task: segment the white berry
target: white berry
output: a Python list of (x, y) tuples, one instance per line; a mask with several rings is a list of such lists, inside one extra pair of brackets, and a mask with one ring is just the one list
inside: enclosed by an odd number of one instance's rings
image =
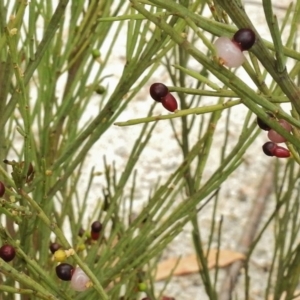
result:
[(90, 280), (88, 277), (81, 268), (77, 267), (74, 271), (72, 276), (71, 283), (71, 287), (76, 291), (85, 291), (89, 286)]
[(239, 47), (227, 37), (219, 37), (215, 42), (214, 44), (216, 49), (217, 55), (220, 59), (221, 63), (229, 67), (238, 67), (242, 65), (245, 60), (245, 56), (244, 55)]

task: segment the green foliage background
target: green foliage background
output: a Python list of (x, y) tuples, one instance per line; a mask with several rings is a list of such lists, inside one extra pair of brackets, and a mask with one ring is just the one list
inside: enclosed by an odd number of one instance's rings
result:
[[(192, 224), (195, 252), (203, 268), (199, 273), (209, 299), (217, 299), (218, 269), (213, 275), (209, 272), (197, 217), (207, 200), (214, 202), (213, 216), (216, 212), (219, 188), (244, 161), (244, 154), (257, 138), (259, 131), (255, 120), (257, 116), (286, 138), (292, 157), (286, 164), (277, 162), (270, 168), (274, 185), (272, 198), (276, 206), (249, 248), (245, 250), (245, 299), (250, 299), (251, 287), (248, 275), (248, 264), (253, 250), (269, 224), (273, 224), (275, 239), (274, 252), (265, 294), (273, 294), (276, 300), (285, 295), (290, 300), (296, 289), (300, 275), (299, 260), (298, 218), (300, 126), (299, 51), (298, 40), (300, 1), (296, 1), (287, 8), (285, 17), (280, 24), (273, 13), (271, 1), (261, 1), (272, 39), (270, 43), (261, 38), (240, 0), (192, 1), (151, 0), (49, 1), (0, 1), (0, 103), (0, 138), (1, 178), (7, 189), (1, 201), (1, 219), (0, 234), (2, 244), (11, 244), (16, 248), (17, 256), (10, 264), (0, 259), (2, 299), (10, 299), (19, 293), (22, 299), (140, 299), (142, 294), (137, 290), (138, 283), (147, 282), (146, 294), (151, 299), (161, 299), (155, 289), (153, 279), (157, 262), (163, 250), (182, 230), (186, 223)], [(174, 136), (182, 154), (174, 171), (166, 178), (161, 178), (149, 193), (149, 197), (136, 218), (132, 218), (137, 174), (135, 170), (140, 156), (146, 148), (158, 122), (167, 122), (174, 130)], [(99, 142), (114, 124), (120, 126), (138, 125), (139, 134), (121, 171), (104, 158), (103, 175), (105, 186), (92, 215), (87, 216), (86, 210), (96, 172), (93, 168), (83, 189), (81, 175), (85, 167), (85, 161), (94, 144)], [(122, 122), (118, 118), (127, 106), (132, 104), (138, 92), (150, 83), (154, 72), (162, 64), (172, 83), (168, 89), (177, 94), (181, 109), (173, 114), (153, 116), (154, 105), (149, 108), (148, 116)], [(256, 87), (249, 86), (235, 72), (221, 65), (216, 57), (213, 42), (217, 36), (232, 36), (237, 28), (250, 28), (255, 31), (257, 39), (243, 68)], [(51, 240), (60, 243), (64, 249), (75, 248), (75, 254), (68, 258), (68, 263), (80, 266), (92, 281), (94, 287), (77, 294), (55, 276), (55, 265), (48, 248)], [(229, 131), (225, 130), (217, 168), (208, 176), (202, 176), (210, 166), (208, 159), (220, 118), (225, 116), (227, 129), (231, 121), (231, 106), (246, 106), (248, 112), (233, 144), (228, 146)], [(125, 60), (117, 83), (112, 90), (104, 84), (111, 71), (110, 58), (118, 49), (118, 40), (124, 39), (122, 27), (127, 27)], [(103, 234), (95, 244), (88, 241), (89, 228), (83, 237), (78, 236), (81, 225), (99, 219), (103, 225)], [(268, 117), (266, 111), (288, 121), (293, 127), (292, 134), (285, 131), (276, 120)], [(96, 93), (98, 110), (87, 120), (83, 117)], [(220, 230), (214, 230), (220, 225), (213, 222), (207, 248), (211, 248), (213, 237), (220, 237)], [(290, 25), (289, 36), (282, 41), (280, 32)], [(214, 104), (203, 106), (203, 96), (210, 96)], [(34, 176), (29, 179), (27, 172), (31, 162), (34, 168)], [(283, 102), (292, 104), (289, 112), (282, 109)], [(65, 224), (69, 224), (71, 237), (66, 239)], [(208, 18), (202, 13), (207, 6), (212, 11)], [(194, 70), (189, 67), (191, 57), (197, 64)], [(286, 61), (289, 57), (293, 67), (286, 69)], [(123, 206), (129, 203), (129, 209), (124, 216)], [(205, 47), (200, 49), (195, 45), (200, 41)]]

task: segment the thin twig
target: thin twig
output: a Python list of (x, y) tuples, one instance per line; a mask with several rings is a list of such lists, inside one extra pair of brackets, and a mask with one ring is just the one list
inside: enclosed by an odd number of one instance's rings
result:
[[(244, 4), (247, 5), (256, 5), (261, 7), (262, 5), (262, 3), (257, 1), (245, 1)], [(282, 10), (286, 10), (289, 8), (287, 7), (289, 6), (285, 5), (272, 4), (273, 8), (279, 9)]]
[[(242, 231), (240, 241), (238, 244), (237, 250), (242, 253), (246, 255), (252, 242), (253, 241), (259, 225), (266, 206), (267, 200), (271, 193), (273, 188), (273, 165), (270, 171), (270, 166), (268, 166), (266, 171), (262, 178), (263, 178), (262, 183), (259, 189), (251, 210), (249, 214), (248, 220), (245, 226)], [(230, 300), (232, 292), (235, 286), (240, 270), (243, 266), (244, 262), (240, 260), (233, 263), (228, 269), (228, 273), (223, 282), (220, 291), (219, 296), (219, 300)]]

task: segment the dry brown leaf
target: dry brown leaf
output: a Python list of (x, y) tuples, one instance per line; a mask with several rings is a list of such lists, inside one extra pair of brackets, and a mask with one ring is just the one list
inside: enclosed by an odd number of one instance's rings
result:
[[(225, 267), (234, 262), (238, 260), (243, 260), (245, 259), (245, 255), (239, 252), (237, 252), (229, 250), (224, 250), (220, 249), (219, 251), (218, 264), (219, 267)], [(215, 249), (211, 249), (209, 252), (208, 257), (208, 266), (209, 268), (213, 268), (216, 266), (217, 252), (219, 250)]]
[[(173, 275), (177, 276), (181, 275), (185, 275), (198, 272), (199, 270), (199, 264), (198, 266), (196, 255), (189, 255), (189, 256), (181, 258), (178, 263), (178, 258), (172, 258), (159, 263), (157, 270), (156, 277), (156, 281), (162, 280), (168, 277), (176, 265), (175, 271), (174, 269)], [(225, 267), (234, 262), (238, 260), (244, 260), (246, 256), (241, 253), (233, 251), (227, 250), (219, 250), (218, 267)], [(211, 249), (208, 254), (208, 267), (213, 269), (216, 265), (216, 261), (217, 249)]]

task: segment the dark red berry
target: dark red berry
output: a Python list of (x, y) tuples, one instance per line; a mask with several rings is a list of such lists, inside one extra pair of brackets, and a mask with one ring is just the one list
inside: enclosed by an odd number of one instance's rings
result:
[(100, 233), (99, 232), (95, 232), (91, 231), (91, 239), (94, 240), (98, 240), (100, 236)]
[(166, 96), (169, 92), (168, 87), (161, 83), (155, 83), (150, 86), (150, 94), (153, 99), (158, 102), (161, 102), (162, 98)]
[(171, 112), (175, 112), (173, 111), (177, 110), (178, 106), (177, 102), (173, 95), (172, 96), (169, 92), (166, 97), (162, 98), (162, 101), (161, 102), (164, 107), (165, 108)]
[(279, 158), (285, 158), (290, 157), (290, 151), (287, 149), (277, 145), (276, 143), (272, 142), (266, 142), (262, 147), (264, 153), (269, 156), (275, 156)]
[[(259, 127), (263, 130), (268, 131), (271, 129), (263, 120), (258, 117), (257, 118), (257, 123)], [(269, 112), (266, 113), (269, 117), (274, 119), (275, 118), (273, 114)]]
[(4, 261), (9, 262), (13, 260), (15, 256), (15, 250), (13, 246), (9, 245), (3, 245), (0, 249), (0, 256)]
[(279, 146), (273, 142), (268, 142), (266, 143), (262, 146), (262, 148), (264, 153), (268, 156), (274, 156), (275, 154), (274, 155), (275, 149)]
[(0, 181), (0, 197), (2, 197), (4, 195), (5, 191), (5, 187), (4, 183)]
[(63, 247), (59, 244), (57, 243), (51, 243), (49, 247), (50, 250), (53, 255), (57, 250), (58, 250)]
[(285, 158), (290, 157), (290, 151), (287, 149), (280, 146), (279, 146), (275, 149), (274, 154), (275, 156), (279, 158)]
[(94, 232), (99, 233), (102, 229), (102, 224), (98, 221), (94, 221), (91, 226), (91, 231)]
[(252, 47), (255, 42), (255, 34), (252, 29), (247, 28), (243, 28), (239, 30), (234, 34), (232, 41), (238, 44), (242, 52), (243, 51), (248, 50)]
[(56, 273), (59, 279), (66, 281), (70, 281), (72, 277), (74, 269), (75, 268), (71, 265), (66, 263), (60, 263), (56, 268)]
[(263, 130), (268, 131), (272, 128), (263, 121), (263, 120), (258, 117), (257, 118), (257, 123), (259, 127)]

